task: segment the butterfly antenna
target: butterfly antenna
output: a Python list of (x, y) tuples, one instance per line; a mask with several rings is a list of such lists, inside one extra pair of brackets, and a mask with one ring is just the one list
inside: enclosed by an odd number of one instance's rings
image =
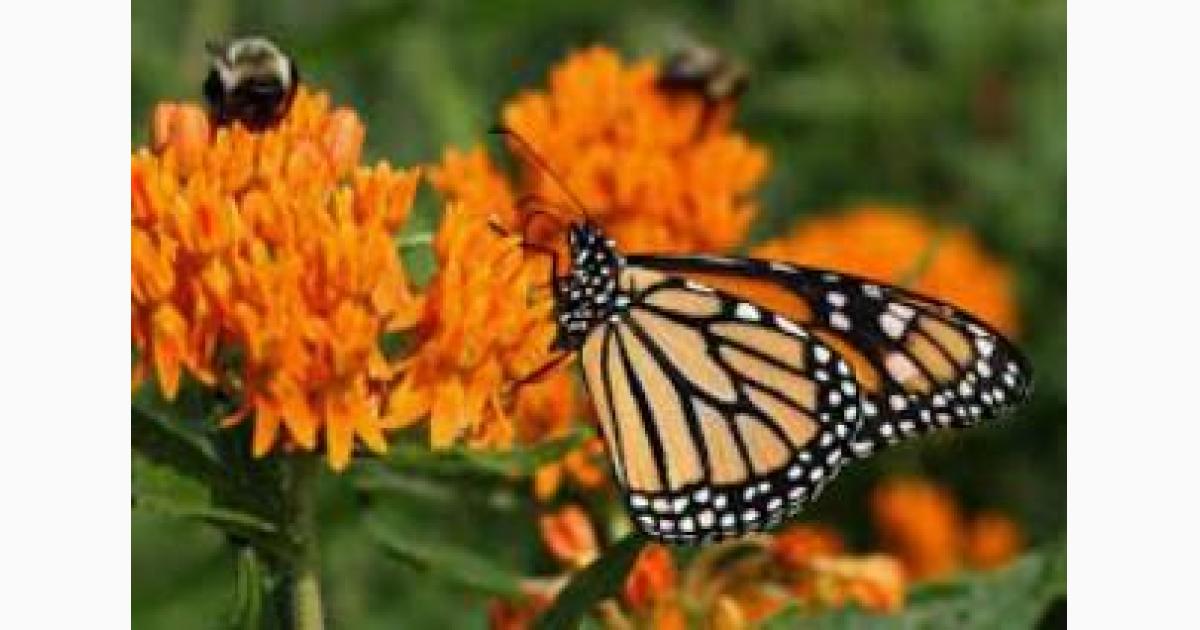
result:
[(498, 125), (489, 129), (489, 133), (504, 136), (514, 140), (520, 148), (522, 153), (542, 171), (549, 175), (556, 185), (588, 221), (593, 221), (582, 201), (574, 194), (559, 175), (541, 156), (531, 145), (527, 140), (515, 131), (502, 125)]

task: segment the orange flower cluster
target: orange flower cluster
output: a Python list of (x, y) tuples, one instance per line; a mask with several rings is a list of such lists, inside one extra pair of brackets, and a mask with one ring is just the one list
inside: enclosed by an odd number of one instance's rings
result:
[(526, 443), (567, 435), (575, 408), (573, 385), (568, 372), (560, 370), (514, 390), (514, 383), (553, 359), (549, 349), (555, 334), (552, 297), (544, 285), (549, 272), (545, 263), (525, 254), (517, 236), (498, 233), (489, 222), (504, 226), (515, 223), (516, 213), (513, 191), (481, 149), (463, 154), (449, 149), (442, 163), (431, 169), (430, 181), (448, 201), (432, 245), (438, 269), (426, 292), (423, 310), (414, 332), (413, 353), (399, 365), (400, 379), (389, 400), (390, 417), (397, 427), (409, 426), (428, 416), (432, 447), (442, 449), (462, 439), (477, 447), (508, 447), (516, 440)]
[(323, 444), (333, 469), (347, 466), (356, 437), (373, 451), (385, 450), (382, 392), (392, 372), (377, 343), (382, 334), (411, 327), (420, 313), (420, 299), (411, 292), (391, 238), (406, 220), (418, 180), (417, 171), (398, 171), (383, 163), (373, 168), (357, 167), (365, 130), (354, 111), (331, 107), (327, 96), (301, 87), (288, 116), (275, 128), (256, 135), (238, 125), (213, 130), (203, 109), (193, 104), (162, 104), (154, 111), (152, 148), (140, 150), (132, 156), (132, 340), (140, 358), (134, 368), (135, 385), (152, 371), (164, 395), (174, 398), (184, 371), (205, 385), (219, 387), (243, 402), (230, 424), (254, 415), (253, 452), (261, 456), (278, 443), (311, 451)]
[(979, 569), (989, 569), (1004, 565), (1018, 554), (1024, 545), (1019, 527), (1009, 517), (993, 512), (985, 512), (968, 521), (963, 518), (950, 494), (944, 489), (924, 480), (907, 478), (888, 480), (876, 488), (871, 498), (871, 511), (884, 548), (901, 560), (908, 576), (915, 580), (944, 578), (965, 565)]
[(1017, 307), (1013, 294), (1013, 280), (1007, 267), (986, 253), (972, 234), (962, 229), (937, 227), (913, 211), (904, 208), (872, 205), (853, 208), (841, 214), (802, 221), (791, 234), (764, 243), (753, 250), (753, 256), (847, 271), (890, 283), (905, 283), (914, 290), (944, 299), (977, 315), (1010, 335), (1018, 328)]
[[(766, 151), (729, 129), (729, 117), (706, 117), (703, 97), (668, 94), (657, 88), (658, 68), (652, 60), (626, 66), (612, 49), (595, 47), (575, 52), (552, 71), (547, 91), (525, 91), (504, 107), (503, 122), (526, 139), (618, 243), (627, 251), (679, 252), (684, 251), (725, 251), (741, 243), (758, 208), (747, 196), (761, 182), (769, 165)], [(537, 167), (522, 170), (522, 190), (570, 206), (561, 188)]]
[[(601, 603), (595, 612), (606, 627), (688, 628), (703, 620), (704, 627), (738, 630), (751, 627), (791, 606), (811, 613), (852, 604), (883, 615), (902, 609), (907, 585), (900, 562), (882, 553), (864, 556), (846, 555), (840, 536), (823, 526), (797, 526), (775, 535), (764, 534), (702, 548), (685, 567), (678, 566), (669, 548), (654, 543), (643, 548), (627, 576), (619, 598)], [(577, 506), (571, 505), (540, 517), (539, 526), (546, 549), (567, 571), (556, 578), (525, 581), (532, 595), (521, 602), (493, 602), (491, 628), (524, 629), (552, 601), (574, 572), (581, 570), (599, 556), (598, 538), (586, 512)]]

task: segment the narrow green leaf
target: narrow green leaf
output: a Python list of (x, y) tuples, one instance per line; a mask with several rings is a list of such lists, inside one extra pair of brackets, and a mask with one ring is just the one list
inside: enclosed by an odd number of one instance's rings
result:
[(576, 575), (556, 599), (552, 606), (538, 619), (535, 627), (539, 630), (550, 630), (577, 628), (582, 618), (599, 602), (613, 596), (621, 589), (630, 570), (647, 540), (639, 534), (634, 533), (627, 536), (590, 565)]
[(367, 525), (368, 532), (392, 558), (470, 589), (493, 595), (515, 598), (521, 594), (518, 575), (483, 558), (463, 549), (392, 532), (378, 520), (368, 520)]
[(231, 607), (229, 624), (232, 630), (256, 630), (262, 627), (262, 620), (264, 593), (264, 573), (261, 561), (255, 551), (251, 547), (245, 546), (237, 549), (235, 584), (233, 601)]
[(207, 482), (213, 479), (220, 473), (221, 467), (211, 444), (201, 435), (167, 418), (146, 401), (135, 399), (131, 411), (131, 432), (132, 446), (137, 452), (158, 464), (171, 467), (178, 472), (198, 480)]
[(230, 532), (250, 536), (276, 533), (277, 528), (273, 523), (247, 513), (213, 505), (210, 490), (202, 483), (167, 466), (157, 464), (144, 457), (134, 454), (133, 461), (132, 495), (134, 508), (174, 517), (201, 520)]
[(572, 450), (583, 444), (591, 433), (589, 429), (581, 427), (570, 434), (561, 438), (547, 441), (532, 447), (490, 452), (464, 448), (453, 448), (442, 451), (433, 451), (423, 444), (399, 442), (390, 446), (388, 455), (384, 460), (389, 467), (409, 476), (415, 471), (447, 476), (496, 475), (530, 475), (543, 465), (560, 459)]

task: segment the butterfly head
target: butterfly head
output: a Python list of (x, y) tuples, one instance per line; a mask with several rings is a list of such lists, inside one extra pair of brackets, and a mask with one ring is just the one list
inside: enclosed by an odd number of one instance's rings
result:
[(579, 349), (594, 326), (606, 320), (623, 306), (617, 280), (624, 261), (612, 241), (592, 221), (570, 224), (567, 233), (570, 260), (568, 273), (555, 279), (555, 297), (558, 332), (554, 345), (556, 349)]

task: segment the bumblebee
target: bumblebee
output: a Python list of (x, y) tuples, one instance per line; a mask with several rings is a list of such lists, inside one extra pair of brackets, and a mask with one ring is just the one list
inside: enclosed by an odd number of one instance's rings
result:
[(211, 58), (211, 69), (204, 83), (203, 92), (213, 118), (219, 126), (238, 121), (252, 131), (261, 131), (275, 124), (285, 116), (293, 101), (300, 78), (296, 64), (273, 43), (263, 37), (250, 37), (235, 40), (227, 44), (209, 43), (207, 48)]
[(730, 58), (715, 48), (699, 45), (693, 45), (681, 49), (668, 58), (658, 80), (660, 88), (669, 91), (688, 92), (698, 94), (711, 104), (715, 104), (737, 99), (748, 86), (748, 70), (744, 65)]

